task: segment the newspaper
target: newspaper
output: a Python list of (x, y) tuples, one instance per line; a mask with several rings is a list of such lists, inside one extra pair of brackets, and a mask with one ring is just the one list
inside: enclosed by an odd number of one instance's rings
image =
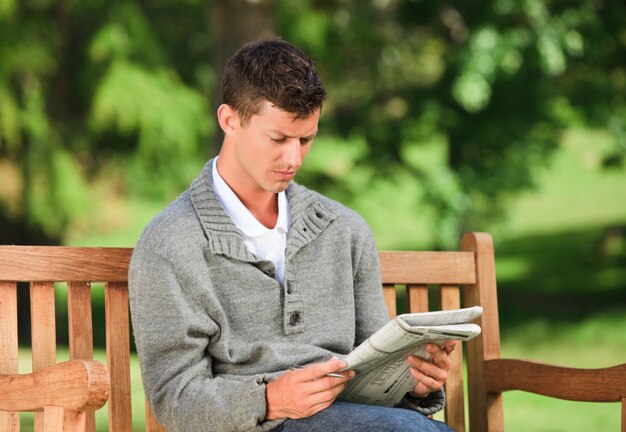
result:
[(426, 344), (431, 342), (441, 346), (448, 340), (456, 340), (467, 341), (480, 334), (481, 329), (478, 325), (470, 323), (482, 314), (482, 307), (476, 306), (470, 308), (398, 315), (355, 349), (343, 359), (349, 364), (344, 370), (355, 370), (356, 376), (347, 385), (339, 397), (351, 402), (387, 406), (394, 406), (403, 398), (406, 393), (413, 390), (417, 382), (411, 374), (406, 357), (412, 354), (430, 361), (430, 356), (425, 349)]

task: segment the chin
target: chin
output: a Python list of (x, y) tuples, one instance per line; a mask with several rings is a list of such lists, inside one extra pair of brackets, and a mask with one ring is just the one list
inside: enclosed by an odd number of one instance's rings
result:
[(290, 182), (282, 182), (274, 185), (272, 185), (274, 186), (266, 189), (266, 190), (275, 193), (279, 193), (285, 191), (289, 185)]

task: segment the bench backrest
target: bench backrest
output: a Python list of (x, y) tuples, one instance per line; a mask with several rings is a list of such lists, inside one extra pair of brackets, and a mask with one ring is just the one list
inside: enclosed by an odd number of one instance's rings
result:
[[(19, 286), (30, 290), (32, 357), (32, 372), (41, 371), (56, 363), (56, 323), (54, 282), (67, 282), (68, 318), (70, 360), (88, 360), (93, 358), (91, 282), (105, 282), (105, 323), (95, 323), (106, 326), (106, 349), (110, 386), (108, 398), (109, 431), (131, 431), (130, 348), (127, 275), (132, 249), (124, 248), (94, 248), (1, 246), (0, 254), (0, 374), (18, 374), (18, 351), (17, 282), (29, 282), (29, 286)], [(19, 431), (19, 421), (16, 413), (0, 412), (0, 431)], [(44, 430), (43, 413), (35, 412), (35, 432)], [(95, 423), (94, 415), (91, 411), (86, 417), (87, 430), (93, 432)]]
[[(459, 252), (380, 252), (384, 295), (391, 316), (396, 316), (397, 304), (405, 302), (399, 295), (406, 294), (406, 310), (412, 312), (432, 310), (433, 302), (443, 309), (481, 305), (485, 311), (477, 323), (482, 327), (482, 335), (465, 344), (468, 370), (467, 394), (464, 395), (461, 346), (454, 350), (447, 386), (446, 422), (457, 432), (466, 431), (464, 401), (468, 399), (470, 430), (475, 431), (500, 431), (504, 430), (501, 391), (519, 389), (571, 400), (608, 401), (622, 401), (623, 423), (622, 432), (626, 431), (626, 365), (590, 372), (500, 359), (500, 348), (493, 241), (487, 233), (468, 233), (463, 238)], [(111, 387), (108, 395), (109, 431), (131, 431), (130, 348), (127, 272), (132, 248), (92, 248), (0, 246), (0, 395), (3, 387), (2, 377), (10, 377), (13, 387), (18, 373), (17, 290), (25, 286), (16, 282), (29, 282), (32, 332), (32, 370), (45, 374), (56, 361), (56, 330), (54, 282), (67, 282), (70, 354), (72, 373), (92, 366), (85, 362), (93, 357), (91, 282), (105, 282), (105, 316), (107, 369)], [(68, 406), (86, 410), (86, 414), (62, 416), (54, 407), (60, 403), (52, 390), (49, 395), (43, 388), (35, 399), (53, 419), (48, 424), (42, 413), (35, 413), (35, 431), (57, 430), (48, 425), (57, 424), (60, 431), (64, 421), (67, 430), (95, 431), (95, 422), (92, 410), (102, 405), (97, 397)], [(0, 397), (0, 424), (0, 431), (18, 432), (20, 427), (17, 414), (9, 411), (32, 410), (33, 398), (19, 395)], [(163, 431), (146, 403), (146, 431)], [(51, 390), (61, 385), (58, 378), (39, 376), (37, 382), (50, 381)], [(76, 386), (68, 386), (67, 392), (75, 391)], [(30, 381), (23, 384), (26, 389)]]

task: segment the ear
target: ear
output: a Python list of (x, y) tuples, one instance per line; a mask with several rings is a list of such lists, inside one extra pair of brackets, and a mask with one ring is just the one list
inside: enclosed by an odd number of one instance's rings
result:
[(218, 109), (217, 112), (218, 123), (226, 136), (233, 136), (236, 132), (241, 126), (240, 118), (238, 114), (233, 107), (227, 104), (221, 104)]

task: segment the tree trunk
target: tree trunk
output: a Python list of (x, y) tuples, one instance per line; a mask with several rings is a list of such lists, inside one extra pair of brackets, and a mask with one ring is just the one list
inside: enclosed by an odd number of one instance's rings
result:
[[(272, 36), (274, 33), (272, 0), (217, 0), (211, 2), (209, 22), (213, 45), (213, 66), (215, 73), (218, 78), (212, 100), (212, 111), (215, 112), (221, 101), (219, 81), (225, 65), (230, 56), (243, 44), (250, 41)], [(223, 137), (222, 131), (218, 127), (215, 132), (212, 153), (217, 154), (220, 150)]]

